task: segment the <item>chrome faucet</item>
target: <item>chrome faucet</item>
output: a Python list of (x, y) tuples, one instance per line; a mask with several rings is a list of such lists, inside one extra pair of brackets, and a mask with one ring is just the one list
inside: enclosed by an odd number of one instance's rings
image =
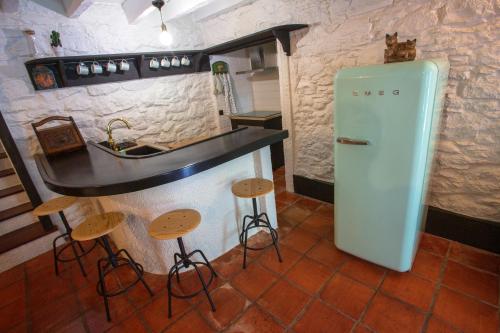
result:
[(117, 145), (116, 145), (112, 136), (112, 130), (111, 125), (115, 122), (120, 121), (124, 123), (127, 127), (129, 130), (131, 127), (128, 121), (123, 118), (115, 118), (108, 122), (106, 129), (106, 133), (108, 134), (108, 143), (109, 145), (113, 150), (117, 151), (119, 150)]

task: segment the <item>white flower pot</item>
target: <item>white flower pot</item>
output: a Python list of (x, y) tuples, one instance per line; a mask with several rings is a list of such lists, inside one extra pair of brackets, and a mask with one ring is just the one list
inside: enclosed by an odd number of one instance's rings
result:
[(54, 54), (56, 57), (60, 57), (64, 56), (64, 49), (61, 47), (52, 47)]

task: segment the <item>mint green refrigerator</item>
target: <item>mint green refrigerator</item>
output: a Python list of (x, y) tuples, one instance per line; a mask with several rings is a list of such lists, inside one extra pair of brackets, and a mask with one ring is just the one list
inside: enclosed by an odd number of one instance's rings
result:
[(442, 106), (444, 91), (447, 81), (449, 66), (444, 60), (426, 60), (342, 69), (336, 75), (334, 85), (334, 150), (335, 206), (334, 237), (336, 246), (342, 250), (371, 262), (399, 271), (407, 271), (411, 268), (426, 217), (425, 201)]

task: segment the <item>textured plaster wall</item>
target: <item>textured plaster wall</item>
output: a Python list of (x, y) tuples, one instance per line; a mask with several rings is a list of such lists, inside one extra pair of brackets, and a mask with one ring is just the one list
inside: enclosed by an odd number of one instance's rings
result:
[(448, 58), (451, 67), (437, 157), (437, 167), (431, 178), (430, 204), (447, 210), (500, 222), (500, 115), (498, 74), (500, 68), (499, 5), (493, 0), (429, 0), (413, 1), (391, 0), (330, 0), (259, 0), (250, 4), (200, 22), (206, 45), (212, 45), (280, 24), (295, 23), (308, 23), (309, 29), (293, 33), (290, 66), (292, 106), (294, 129), (295, 174), (327, 181), (333, 181), (333, 77), (340, 68), (370, 64), (383, 63), (384, 34), (397, 31), (403, 40), (417, 38), (417, 59)]
[[(30, 173), (43, 197), (47, 199), (56, 194), (49, 192), (41, 180), (32, 156), (40, 149), (30, 124), (50, 115), (73, 115), (85, 139), (102, 140), (106, 138), (104, 129), (108, 121), (117, 117), (129, 119), (133, 130), (119, 129), (113, 133), (117, 139), (124, 138), (141, 139), (153, 142), (171, 142), (209, 133), (216, 130), (215, 115), (216, 109), (211, 96), (212, 92), (210, 73), (184, 75), (63, 89), (40, 92), (34, 92), (23, 63), (29, 60), (27, 46), (22, 30), (29, 28), (34, 29), (43, 53), (48, 56), (52, 56), (47, 37), (53, 29), (61, 32), (61, 38), (66, 55), (155, 51), (165, 50), (158, 41), (159, 17), (153, 14), (137, 25), (129, 25), (119, 4), (96, 3), (78, 18), (71, 19), (45, 8), (31, 1), (21, 0), (17, 12), (9, 13), (0, 11), (0, 109), (16, 141)], [(203, 46), (194, 25), (188, 17), (167, 24), (175, 37), (174, 45), (168, 49), (197, 49)]]

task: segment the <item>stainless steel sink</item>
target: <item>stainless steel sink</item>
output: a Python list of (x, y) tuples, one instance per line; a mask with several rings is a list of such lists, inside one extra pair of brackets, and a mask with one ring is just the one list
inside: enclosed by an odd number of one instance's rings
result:
[[(137, 144), (136, 142), (128, 141), (123, 141), (123, 142), (116, 144), (118, 151), (120, 151), (133, 147), (137, 146)], [(98, 144), (109, 149), (113, 149), (110, 146), (108, 141), (101, 141), (103, 142), (99, 142)]]
[(137, 147), (124, 150), (122, 153), (126, 155), (137, 156), (144, 156), (156, 154), (165, 151), (159, 148), (147, 145), (143, 145)]

